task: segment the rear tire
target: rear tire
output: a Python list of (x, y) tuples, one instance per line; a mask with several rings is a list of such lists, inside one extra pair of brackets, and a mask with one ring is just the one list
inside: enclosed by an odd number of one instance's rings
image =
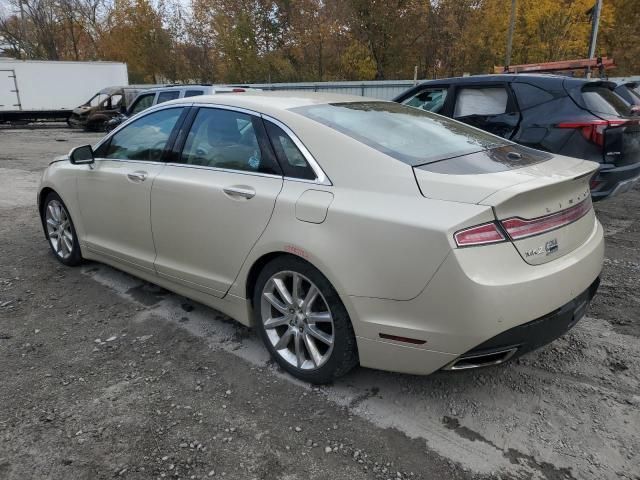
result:
[(281, 367), (296, 378), (315, 384), (328, 383), (350, 371), (358, 362), (356, 341), (349, 316), (337, 293), (328, 280), (314, 267), (304, 260), (291, 256), (280, 256), (265, 265), (257, 279), (252, 300), (255, 326), (267, 349)]
[(79, 244), (77, 234), (70, 215), (65, 204), (59, 196), (54, 192), (50, 192), (47, 196), (41, 213), (41, 217), (45, 232), (45, 236), (56, 259), (67, 266), (75, 266), (82, 263), (82, 258)]

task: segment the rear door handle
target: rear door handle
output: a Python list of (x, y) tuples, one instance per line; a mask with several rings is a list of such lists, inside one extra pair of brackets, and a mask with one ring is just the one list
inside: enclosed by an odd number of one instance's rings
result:
[(252, 187), (244, 186), (232, 186), (223, 188), (224, 193), (231, 197), (242, 197), (246, 199), (250, 199), (254, 197), (256, 193)]
[(136, 182), (142, 182), (146, 179), (147, 175), (147, 172), (141, 171), (137, 171), (127, 174), (128, 178), (133, 181)]

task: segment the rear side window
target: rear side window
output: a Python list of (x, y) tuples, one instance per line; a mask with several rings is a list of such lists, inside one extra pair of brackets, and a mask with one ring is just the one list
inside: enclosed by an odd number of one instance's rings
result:
[(526, 83), (513, 82), (511, 86), (515, 93), (517, 98), (518, 104), (521, 110), (525, 110), (532, 107), (548, 102), (554, 99), (554, 96), (550, 93), (542, 89)]
[(586, 85), (582, 90), (582, 98), (588, 110), (595, 113), (600, 113), (618, 116), (626, 116), (630, 114), (630, 109), (628, 104), (621, 97), (605, 86), (592, 85)]
[(490, 88), (464, 88), (459, 91), (456, 102), (454, 114), (454, 118), (458, 118), (473, 115), (481, 115), (486, 116), (503, 114), (507, 112), (508, 93), (503, 87), (492, 87)]
[(498, 146), (511, 145), (511, 142), (453, 120), (422, 110), (391, 102), (353, 102), (316, 105), (296, 108), (292, 110), (327, 126), (396, 159), (413, 166), (421, 165), (448, 158), (480, 151)]
[(181, 159), (181, 163), (225, 169), (261, 173), (280, 174), (270, 154), (263, 155), (257, 132), (260, 127), (260, 120), (244, 113), (227, 110), (211, 108), (202, 108), (198, 111), (186, 140)]
[(179, 98), (180, 92), (181, 91), (175, 90), (171, 90), (173, 91), (168, 91), (160, 92), (158, 96), (157, 104), (172, 100)]
[(284, 173), (285, 177), (313, 180), (316, 178), (315, 173), (308, 163), (306, 159), (294, 142), (280, 127), (266, 120), (265, 125), (268, 135)]
[(204, 95), (204, 91), (200, 90), (187, 90), (184, 95), (185, 98), (190, 97), (199, 96)]
[(430, 89), (426, 89), (421, 91), (415, 95), (401, 102), (406, 105), (437, 113), (441, 111), (447, 96), (447, 88), (432, 88)]

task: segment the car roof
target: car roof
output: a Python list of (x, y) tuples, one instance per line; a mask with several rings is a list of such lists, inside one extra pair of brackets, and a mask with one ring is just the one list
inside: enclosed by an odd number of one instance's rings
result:
[(160, 86), (149, 88), (145, 91), (156, 91), (163, 90), (161, 91), (172, 90), (198, 90), (196, 89), (205, 90), (216, 90), (220, 89), (229, 90), (233, 89), (234, 87), (226, 85), (197, 84), (185, 84), (183, 85), (174, 85)]
[(298, 107), (334, 103), (345, 103), (369, 101), (383, 102), (384, 100), (358, 96), (329, 93), (322, 93), (298, 91), (277, 91), (273, 92), (255, 91), (249, 91), (240, 93), (224, 93), (216, 95), (205, 95), (174, 100), (170, 102), (166, 102), (160, 105), (175, 104), (215, 104), (248, 109), (267, 114), (289, 110)]

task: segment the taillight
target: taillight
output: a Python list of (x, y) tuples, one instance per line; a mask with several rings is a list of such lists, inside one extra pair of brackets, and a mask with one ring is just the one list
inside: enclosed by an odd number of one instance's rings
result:
[(498, 243), (507, 241), (504, 231), (510, 240), (519, 240), (548, 232), (570, 224), (585, 216), (592, 208), (592, 202), (590, 196), (578, 204), (562, 211), (532, 219), (526, 219), (515, 217), (500, 221), (500, 226), (495, 222), (486, 223), (460, 230), (454, 234), (455, 243), (459, 247), (478, 246)]
[(512, 240), (517, 240), (545, 233), (552, 230), (565, 226), (578, 220), (588, 213), (592, 207), (591, 197), (589, 197), (576, 205), (556, 213), (532, 219), (524, 219), (517, 217), (510, 218), (500, 222)]
[(455, 233), (454, 236), (455, 241), (458, 247), (474, 246), (498, 243), (506, 240), (505, 236), (494, 222), (490, 222), (461, 230)]
[(585, 139), (602, 147), (604, 146), (604, 132), (607, 127), (618, 126), (627, 123), (627, 120), (593, 120), (591, 121), (563, 122), (558, 124), (557, 127), (559, 128), (580, 129), (582, 134)]
[(246, 91), (245, 89), (241, 88), (233, 88), (232, 91), (232, 93), (241, 93)]

